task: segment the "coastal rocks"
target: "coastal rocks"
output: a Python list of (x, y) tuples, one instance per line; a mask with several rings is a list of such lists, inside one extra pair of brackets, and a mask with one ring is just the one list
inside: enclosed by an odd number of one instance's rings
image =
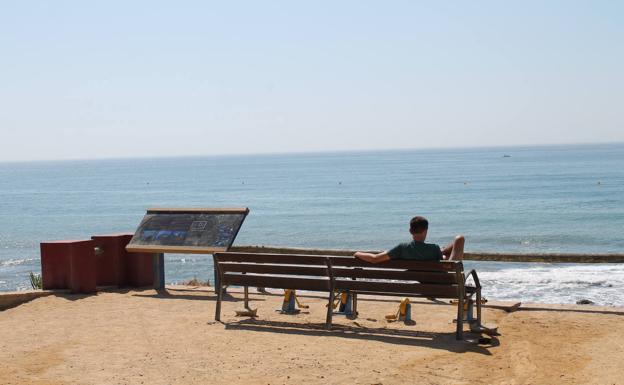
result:
[(593, 305), (594, 303), (593, 301), (586, 299), (581, 299), (576, 302), (577, 305)]

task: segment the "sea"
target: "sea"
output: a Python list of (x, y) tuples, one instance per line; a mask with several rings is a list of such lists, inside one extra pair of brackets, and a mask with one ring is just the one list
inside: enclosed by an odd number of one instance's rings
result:
[[(467, 252), (554, 253), (624, 253), (624, 144), (414, 150), (132, 159), (18, 162), (0, 163), (0, 291), (30, 289), (29, 272), (40, 273), (39, 242), (62, 239), (86, 239), (98, 234), (134, 231), (149, 207), (249, 207), (249, 212), (234, 245), (273, 245), (295, 247), (382, 250), (409, 240), (408, 221), (415, 215), (426, 216), (430, 223), (428, 241), (445, 246), (457, 234), (465, 235)], [(571, 304), (583, 298), (606, 306), (624, 306), (624, 264), (503, 263), (466, 261), (467, 266), (478, 270), (487, 299), (496, 300)], [(212, 257), (203, 255), (166, 254), (166, 283), (177, 283), (193, 278), (213, 280)]]

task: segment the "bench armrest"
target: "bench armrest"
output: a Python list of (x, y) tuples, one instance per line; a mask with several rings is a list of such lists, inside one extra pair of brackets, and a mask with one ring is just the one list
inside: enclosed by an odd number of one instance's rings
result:
[(481, 287), (479, 279), (475, 270), (473, 269), (466, 274), (464, 284), (472, 275), (475, 285), (475, 286), (477, 289), (481, 289)]

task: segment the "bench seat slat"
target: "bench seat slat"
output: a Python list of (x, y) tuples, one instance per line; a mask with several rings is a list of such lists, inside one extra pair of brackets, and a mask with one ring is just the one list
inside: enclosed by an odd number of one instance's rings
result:
[(270, 275), (255, 275), (228, 273), (224, 273), (222, 285), (251, 286), (282, 289), (294, 289), (314, 291), (328, 291), (329, 285), (329, 279), (294, 277), (289, 277)]

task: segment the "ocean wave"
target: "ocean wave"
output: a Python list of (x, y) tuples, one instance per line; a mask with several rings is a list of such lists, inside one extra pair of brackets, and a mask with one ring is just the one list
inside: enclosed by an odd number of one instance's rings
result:
[(581, 299), (588, 299), (599, 305), (605, 305), (624, 306), (624, 296), (620, 295), (624, 288), (624, 264), (607, 265), (562, 265), (528, 266), (524, 268), (513, 268), (479, 272), (485, 295), (492, 299), (545, 303), (555, 303), (572, 304)]
[(23, 259), (10, 259), (2, 261), (0, 261), (0, 267), (15, 266), (25, 264), (29, 262), (35, 261), (39, 259), (33, 258), (25, 258)]

